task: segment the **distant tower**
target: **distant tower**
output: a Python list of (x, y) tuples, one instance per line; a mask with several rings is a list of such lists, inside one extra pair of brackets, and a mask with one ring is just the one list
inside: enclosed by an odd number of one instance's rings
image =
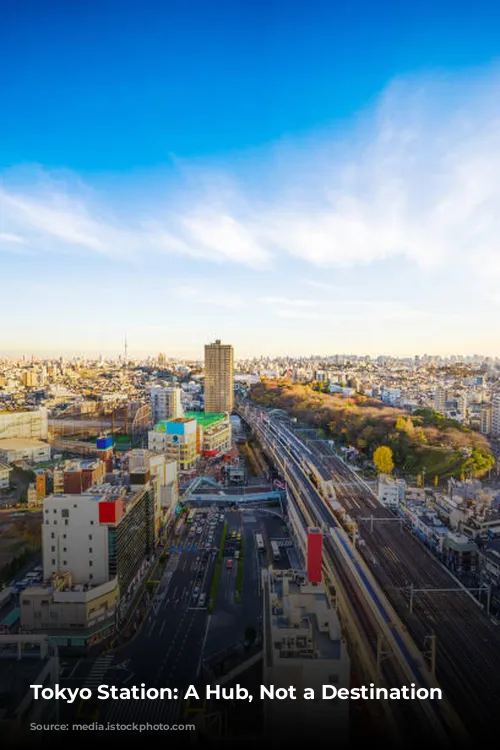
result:
[(127, 342), (127, 338), (125, 335), (124, 346), (124, 360), (126, 364), (128, 360), (128, 349)]

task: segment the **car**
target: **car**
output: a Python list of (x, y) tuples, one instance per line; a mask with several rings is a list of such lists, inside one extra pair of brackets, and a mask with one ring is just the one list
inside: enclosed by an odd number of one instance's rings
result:
[(237, 540), (241, 540), (242, 536), (241, 533), (238, 533), (237, 536)]
[(198, 586), (196, 586), (193, 591), (193, 598), (196, 599), (198, 597), (199, 593), (200, 590)]
[(228, 559), (226, 565), (227, 569), (232, 569), (233, 567), (233, 561), (232, 559)]
[(241, 552), (237, 551), (235, 553), (235, 559), (238, 560), (240, 555), (240, 553)]
[(236, 531), (233, 531), (231, 535), (231, 538), (234, 539), (236, 538)]
[(199, 598), (198, 604), (201, 608), (202, 607), (205, 605), (206, 598), (206, 594), (204, 593), (202, 593)]

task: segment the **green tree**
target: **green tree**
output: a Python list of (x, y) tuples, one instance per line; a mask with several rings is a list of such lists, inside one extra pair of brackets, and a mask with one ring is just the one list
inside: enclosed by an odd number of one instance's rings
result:
[(391, 474), (394, 468), (393, 453), (390, 447), (386, 446), (379, 446), (375, 451), (373, 455), (373, 461), (379, 472), (380, 473)]

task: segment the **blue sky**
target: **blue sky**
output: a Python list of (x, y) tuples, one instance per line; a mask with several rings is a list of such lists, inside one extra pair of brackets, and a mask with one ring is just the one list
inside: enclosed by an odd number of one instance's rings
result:
[(200, 356), (204, 342), (218, 337), (235, 345), (236, 355), (353, 352), (498, 354), (495, 326), (500, 300), (500, 75), (498, 34), (500, 11), (493, 2), (348, 2), (115, 2), (96, 0), (80, 3), (4, 0), (0, 32), (0, 273), (5, 324), (0, 336), (0, 354), (119, 353), (126, 333), (131, 356), (164, 351), (167, 355)]

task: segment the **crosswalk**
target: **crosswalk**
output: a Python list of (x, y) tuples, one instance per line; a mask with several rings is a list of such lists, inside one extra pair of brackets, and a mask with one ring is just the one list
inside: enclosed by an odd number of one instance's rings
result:
[(120, 701), (115, 701), (111, 704), (110, 709), (106, 717), (107, 721), (111, 723), (140, 723), (163, 724), (174, 725), (179, 718), (183, 708), (185, 708), (185, 702), (181, 696), (178, 699), (168, 700)]
[(282, 548), (280, 547), (286, 548), (293, 547), (293, 540), (289, 539), (290, 538), (287, 538), (283, 539), (273, 539), (272, 541), (276, 542), (278, 548)]
[(188, 545), (181, 545), (177, 546), (173, 545), (170, 548), (170, 550), (173, 554), (174, 552), (178, 553), (182, 553), (183, 551), (190, 552), (197, 552), (198, 550), (198, 545), (194, 544), (192, 545), (186, 544)]
[(105, 655), (107, 656), (100, 657), (96, 659), (85, 681), (85, 687), (91, 688), (96, 687), (103, 683), (103, 679), (111, 664), (114, 658), (114, 655)]

